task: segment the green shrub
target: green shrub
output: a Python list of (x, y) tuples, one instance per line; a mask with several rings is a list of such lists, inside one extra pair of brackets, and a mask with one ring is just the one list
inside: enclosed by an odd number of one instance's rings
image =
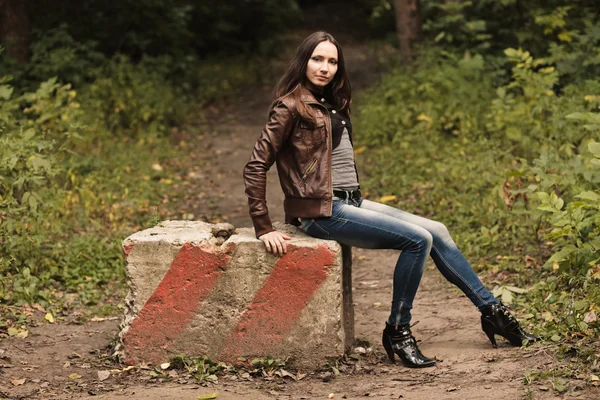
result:
[[(447, 223), (460, 248), (476, 267), (495, 273), (503, 271), (514, 286), (530, 288), (526, 295), (520, 289), (510, 296), (516, 305), (526, 309), (530, 320), (545, 337), (555, 340), (593, 337), (600, 327), (595, 320), (595, 311), (600, 307), (599, 230), (600, 215), (598, 207), (600, 174), (597, 158), (598, 144), (589, 141), (598, 138), (599, 126), (600, 80), (589, 80), (556, 89), (560, 73), (543, 59), (534, 59), (527, 51), (507, 49), (505, 53), (513, 66), (511, 81), (499, 84), (494, 77), (496, 68), (479, 56), (460, 59), (441, 53), (419, 60), (413, 73), (399, 69), (386, 76), (380, 85), (359, 100), (359, 113), (355, 118), (358, 152), (369, 148), (364, 163), (367, 167), (360, 183), (368, 197)], [(501, 296), (509, 289), (498, 287), (495, 292)]]
[(181, 92), (164, 79), (169, 72), (168, 58), (162, 60), (143, 60), (137, 64), (133, 64), (126, 56), (116, 56), (103, 67), (97, 79), (82, 91), (82, 100), (89, 109), (92, 123), (101, 122), (100, 130), (114, 134), (119, 132), (137, 135), (141, 133), (148, 134), (165, 134), (169, 128), (180, 121), (185, 112), (185, 100)]

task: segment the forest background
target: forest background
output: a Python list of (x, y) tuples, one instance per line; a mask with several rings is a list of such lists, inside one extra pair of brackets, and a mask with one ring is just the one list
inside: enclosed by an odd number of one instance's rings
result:
[[(445, 221), (479, 273), (492, 275), (506, 283), (493, 292), (509, 305), (568, 362), (552, 373), (565, 377), (586, 376), (589, 384), (597, 384), (599, 371), (600, 251), (600, 17), (595, 0), (479, 0), (358, 0), (346, 3), (342, 12), (358, 39), (391, 49), (378, 61), (388, 72), (355, 102), (356, 154), (365, 153), (367, 174), (361, 184), (368, 197)], [(0, 209), (0, 334), (14, 336), (26, 328), (29, 319), (20, 307), (27, 305), (44, 309), (49, 321), (79, 308), (87, 315), (116, 315), (125, 290), (124, 262), (119, 242), (133, 232), (166, 219), (187, 219), (188, 212), (171, 207), (179, 178), (164, 173), (159, 161), (186, 156), (186, 144), (180, 134), (190, 120), (201, 118), (202, 110), (233, 95), (241, 88), (260, 83), (272, 84), (272, 64), (289, 56), (288, 30), (310, 17), (303, 11), (316, 2), (305, 0), (148, 0), (109, 2), (93, 0), (82, 2), (1, 0), (0, 5)], [(171, 192), (171, 203), (164, 202), (166, 192)]]

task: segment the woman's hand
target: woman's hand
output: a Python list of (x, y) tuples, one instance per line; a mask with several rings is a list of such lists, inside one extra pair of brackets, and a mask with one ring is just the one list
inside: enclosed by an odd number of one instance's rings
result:
[(260, 236), (259, 238), (265, 245), (267, 252), (277, 254), (281, 256), (286, 253), (286, 245), (285, 240), (290, 240), (291, 237), (278, 231), (272, 231), (267, 233)]

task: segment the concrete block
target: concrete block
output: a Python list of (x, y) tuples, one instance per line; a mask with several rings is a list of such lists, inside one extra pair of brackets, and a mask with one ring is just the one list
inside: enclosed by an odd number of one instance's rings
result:
[(318, 367), (328, 358), (343, 355), (348, 338), (345, 327), (342, 293), (342, 253), (338, 242), (314, 239), (290, 225), (276, 225), (277, 229), (291, 235), (286, 255), (280, 257), (267, 253), (262, 242), (256, 239), (252, 228), (235, 229), (229, 224), (214, 224), (186, 221), (166, 221), (152, 228), (133, 234), (122, 243), (127, 259), (127, 273), (130, 291), (126, 301), (126, 314), (122, 325), (119, 350), (125, 362), (135, 364), (144, 362), (156, 364), (167, 361), (175, 354), (197, 357), (206, 356), (213, 360), (234, 361), (239, 357), (261, 357), (290, 358), (290, 362), (299, 367)]

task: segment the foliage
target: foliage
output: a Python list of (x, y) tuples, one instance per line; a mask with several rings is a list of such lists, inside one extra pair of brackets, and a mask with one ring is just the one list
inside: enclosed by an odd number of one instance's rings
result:
[(447, 52), (424, 53), (411, 75), (399, 69), (388, 75), (373, 91), (362, 98), (356, 122), (358, 146), (368, 148), (366, 177), (360, 181), (368, 196), (375, 199), (399, 199), (396, 204), (403, 209), (440, 220), (449, 225), (459, 246), (480, 270), (489, 271), (491, 280), (502, 273), (501, 285), (494, 292), (519, 310), (542, 336), (555, 342), (589, 340), (600, 332), (596, 314), (600, 305), (598, 244), (600, 210), (598, 204), (598, 144), (592, 140), (598, 137), (598, 97), (600, 82), (591, 80), (565, 86), (559, 93), (555, 89), (562, 72), (523, 50), (507, 49), (504, 54), (513, 66), (511, 81), (504, 83), (495, 73), (498, 64), (480, 56), (453, 56)]
[[(501, 51), (507, 48), (526, 48), (535, 57), (548, 56), (547, 65), (558, 67), (561, 75), (561, 83), (572, 83), (579, 79), (592, 79), (600, 73), (599, 47), (600, 43), (600, 20), (598, 19), (594, 0), (577, 0), (573, 1), (557, 0), (546, 1), (538, 0), (523, 2), (512, 0), (449, 1), (429, 0), (422, 0), (420, 4), (426, 43), (424, 47), (425, 52), (431, 46), (439, 46), (451, 51), (476, 53), (484, 55), (491, 60), (498, 58)], [(395, 31), (393, 1), (389, 0), (361, 0), (371, 7), (371, 22), (374, 30), (383, 34)]]
[(164, 78), (170, 73), (170, 60), (167, 56), (159, 59), (144, 59), (136, 64), (131, 63), (125, 56), (116, 56), (102, 68), (98, 78), (85, 89), (82, 96), (96, 120), (102, 121), (104, 131), (114, 133), (126, 131), (130, 134), (137, 134), (142, 130), (150, 134), (163, 133), (167, 132), (168, 128), (180, 122), (185, 114), (185, 98), (181, 92)]
[[(2, 78), (0, 86), (0, 285), (0, 301), (10, 304), (38, 303), (57, 311), (83, 305), (92, 306), (124, 290), (124, 263), (120, 243), (123, 237), (156, 219), (157, 205), (162, 203), (164, 193), (179, 179), (154, 171), (151, 166), (162, 160), (182, 158), (188, 150), (164, 136), (171, 124), (180, 123), (185, 110), (175, 108), (183, 104), (185, 98), (174, 95), (180, 91), (163, 78), (170, 73), (169, 60), (149, 59), (135, 65), (122, 57), (110, 61), (99, 69), (101, 77), (75, 91), (70, 84), (63, 84), (55, 77), (41, 83), (31, 91), (16, 89), (7, 78)], [(204, 92), (195, 97), (192, 86), (187, 90), (197, 105), (227, 96), (240, 85), (254, 81), (255, 77), (248, 78), (238, 66), (230, 68), (222, 61), (191, 72)], [(117, 117), (107, 106), (112, 104), (125, 105)]]
[[(184, 370), (190, 374), (199, 382), (209, 382), (216, 383), (218, 380), (218, 374), (222, 373), (237, 374), (243, 377), (257, 376), (268, 377), (275, 375), (282, 377), (289, 376), (296, 380), (306, 375), (299, 373), (297, 375), (291, 374), (283, 369), (286, 365), (286, 360), (276, 359), (270, 356), (248, 360), (242, 357), (238, 358), (237, 362), (233, 365), (222, 362), (215, 362), (206, 357), (196, 358), (190, 358), (184, 355), (176, 355), (171, 359), (170, 363), (162, 366), (173, 369)], [(151, 376), (157, 377), (165, 374), (158, 368), (151, 372)]]
[(279, 33), (300, 17), (296, 0), (235, 0), (225, 1), (213, 0), (200, 2), (189, 0), (146, 0), (110, 2), (95, 0), (73, 3), (67, 7), (59, 0), (43, 0), (30, 9), (33, 28), (42, 34), (61, 24), (65, 24), (69, 34), (81, 43), (97, 42), (99, 51), (109, 58), (116, 54), (124, 54), (136, 61), (145, 56), (155, 57), (166, 55), (182, 58), (191, 54), (204, 58), (208, 54), (259, 51), (272, 51)]
[(67, 24), (38, 33), (31, 46), (32, 55), (30, 61), (25, 69), (21, 67), (19, 72), (33, 82), (40, 82), (56, 76), (62, 82), (68, 82), (77, 87), (93, 79), (98, 76), (100, 66), (106, 62), (105, 56), (96, 49), (97, 45), (93, 42), (81, 42), (74, 39), (67, 30)]

